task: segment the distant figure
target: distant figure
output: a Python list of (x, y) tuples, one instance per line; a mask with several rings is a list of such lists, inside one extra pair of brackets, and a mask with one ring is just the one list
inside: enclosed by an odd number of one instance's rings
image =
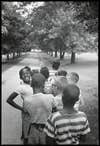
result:
[[(76, 84), (77, 85), (79, 80), (79, 76), (76, 72), (72, 72), (67, 75), (67, 79), (69, 84)], [(81, 93), (80, 96), (79, 100), (75, 103), (74, 108), (77, 110), (79, 110), (80, 105), (84, 105), (84, 102), (82, 96), (81, 98)]]
[(73, 84), (69, 84), (64, 90), (62, 96), (63, 107), (62, 111), (59, 111), (54, 113), (50, 115), (47, 121), (46, 125), (44, 129), (44, 131), (46, 134), (46, 144), (49, 145), (56, 145), (54, 144), (61, 145), (73, 145), (82, 144), (86, 144), (86, 136), (90, 131), (90, 129), (86, 114), (84, 112), (78, 111), (75, 110), (74, 107), (75, 102), (79, 100), (80, 89), (75, 85)]
[[(29, 128), (29, 119), (27, 117), (28, 113), (26, 109), (24, 107), (24, 103), (26, 98), (29, 98), (32, 94), (33, 96), (33, 91), (31, 85), (30, 87), (31, 75), (31, 70), (30, 68), (26, 66), (27, 67), (22, 68), (19, 72), (20, 80), (21, 78), (21, 83), (17, 89), (8, 97), (7, 101), (10, 105), (19, 110), (22, 111), (22, 137), (21, 137), (23, 140), (24, 144), (28, 143), (27, 142), (27, 132)], [(14, 99), (18, 97), (19, 94), (23, 101), (23, 106), (18, 105), (14, 100)]]
[(26, 99), (28, 100), (25, 100), (25, 107), (29, 114), (30, 118), (30, 125), (28, 133), (28, 144), (43, 144), (47, 143), (45, 141), (45, 134), (43, 130), (45, 126), (45, 124), (49, 115), (52, 113), (53, 108), (55, 108), (56, 107), (53, 95), (49, 94), (44, 94), (43, 92), (45, 80), (45, 78), (41, 73), (37, 73), (33, 75), (31, 85), (33, 89), (34, 95), (30, 96), (31, 97)]
[(50, 76), (54, 76), (58, 69), (59, 69), (60, 65), (60, 60), (56, 59), (57, 60), (54, 60), (52, 64), (52, 69), (54, 70), (50, 70)]

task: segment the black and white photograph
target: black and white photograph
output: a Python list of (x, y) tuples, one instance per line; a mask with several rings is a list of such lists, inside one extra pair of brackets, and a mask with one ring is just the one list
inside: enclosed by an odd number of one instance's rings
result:
[(98, 46), (98, 28), (99, 2), (98, 0), (90, 1), (89, 0), (83, 1), (71, 1), (1, 1), (1, 70), (2, 68), (1, 75), (1, 145), (99, 145), (99, 125), (98, 82), (98, 59), (99, 55)]

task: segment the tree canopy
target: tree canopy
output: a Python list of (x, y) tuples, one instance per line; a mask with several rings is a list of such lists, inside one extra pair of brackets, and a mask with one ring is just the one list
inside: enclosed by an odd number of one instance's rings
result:
[[(42, 49), (46, 51), (69, 51), (69, 52), (86, 51), (90, 50), (94, 48), (97, 49), (98, 45), (98, 34), (97, 36), (98, 30), (98, 1), (69, 1), (63, 2), (65, 1), (58, 1), (38, 2), (34, 2), (28, 1), (30, 2), (17, 2), (17, 4), (14, 4), (14, 2), (2, 2), (2, 40), (8, 44), (12, 44), (13, 48), (21, 48), (17, 50), (19, 50), (27, 48), (30, 44), (30, 50), (32, 45), (34, 44), (38, 45), (40, 49)], [(56, 40), (61, 40), (59, 44), (59, 41)], [(30, 5), (30, 9), (28, 8)], [(61, 42), (62, 45), (60, 45)]]

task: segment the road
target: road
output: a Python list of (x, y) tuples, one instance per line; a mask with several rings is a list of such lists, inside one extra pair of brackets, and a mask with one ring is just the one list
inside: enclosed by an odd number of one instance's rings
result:
[[(41, 64), (41, 60), (39, 58), (39, 54), (37, 53), (31, 53), (27, 55), (28, 56), (24, 58), (16, 64), (11, 65), (13, 64), (8, 65), (6, 64), (2, 66), (3, 69), (5, 65), (6, 66), (2, 73), (2, 121), (1, 125), (2, 129), (2, 136), (1, 143), (4, 144), (22, 144), (22, 141), (20, 140), (21, 134), (21, 112), (18, 110), (17, 110), (11, 106), (7, 103), (6, 102), (7, 99), (10, 94), (13, 91), (18, 87), (19, 83), (19, 70), (23, 67), (28, 65), (29, 66), (32, 68), (40, 68)], [(17, 103), (22, 104), (20, 97), (16, 98), (18, 99), (15, 99)]]

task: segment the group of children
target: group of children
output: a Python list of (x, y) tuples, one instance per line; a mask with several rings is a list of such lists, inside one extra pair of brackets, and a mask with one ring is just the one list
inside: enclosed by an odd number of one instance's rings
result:
[[(23, 68), (19, 71), (19, 75), (21, 80), (20, 86), (8, 97), (7, 102), (14, 107), (22, 111), (22, 137), (24, 144), (51, 144), (49, 145), (58, 144), (76, 144), (85, 143), (85, 137), (90, 130), (89, 124), (85, 113), (80, 111), (79, 112), (79, 107), (82, 101), (80, 95), (80, 90), (78, 86), (79, 85), (76, 85), (79, 80), (79, 76), (76, 72), (67, 73), (67, 71), (63, 70), (58, 70), (59, 66), (60, 66), (59, 62), (53, 64), (53, 71), (52, 69), (51, 73), (47, 67), (43, 67), (39, 70), (32, 70), (28, 67), (27, 66)], [(19, 94), (23, 101), (23, 106), (18, 105), (14, 100)]]

